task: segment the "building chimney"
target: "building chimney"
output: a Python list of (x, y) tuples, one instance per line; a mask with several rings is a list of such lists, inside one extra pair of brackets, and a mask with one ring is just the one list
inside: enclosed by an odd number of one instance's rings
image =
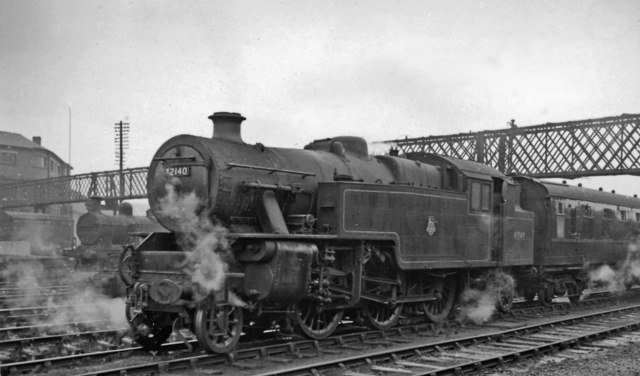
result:
[(39, 145), (41, 145), (41, 137), (39, 136), (33, 136), (32, 139), (33, 142)]
[(238, 113), (222, 112), (217, 112), (207, 118), (212, 120), (214, 126), (213, 139), (220, 139), (239, 143), (243, 143), (241, 136), (241, 122), (247, 119)]

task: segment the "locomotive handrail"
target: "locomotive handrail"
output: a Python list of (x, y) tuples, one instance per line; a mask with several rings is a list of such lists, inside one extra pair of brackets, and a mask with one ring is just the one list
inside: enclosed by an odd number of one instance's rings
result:
[(272, 172), (279, 172), (291, 174), (302, 175), (303, 177), (310, 176), (317, 176), (313, 173), (300, 171), (281, 169), (266, 167), (261, 166), (249, 165), (233, 163), (229, 162), (227, 165), (229, 170), (235, 167), (239, 168), (243, 168), (255, 170), (260, 170)]
[(289, 192), (293, 192), (297, 190), (295, 187), (288, 185), (283, 185), (265, 184), (261, 183), (258, 181), (254, 182), (245, 182), (244, 184), (244, 188), (247, 189), (263, 189), (280, 191)]
[(155, 158), (152, 160), (157, 161), (173, 161), (186, 160), (190, 160), (192, 161), (197, 159), (193, 156), (188, 156), (186, 157), (163, 157)]

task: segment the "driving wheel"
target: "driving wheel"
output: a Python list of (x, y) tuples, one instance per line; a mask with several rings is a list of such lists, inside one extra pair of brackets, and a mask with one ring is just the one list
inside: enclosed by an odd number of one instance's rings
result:
[(383, 330), (395, 326), (401, 316), (403, 308), (403, 304), (396, 304), (395, 306), (391, 306), (377, 303), (379, 304), (373, 304), (364, 308), (363, 313), (367, 320), (369, 325), (374, 328)]
[(423, 309), (427, 318), (431, 321), (435, 323), (441, 322), (446, 319), (450, 312), (454, 302), (456, 293), (456, 280), (452, 278), (447, 279), (438, 279), (427, 284), (424, 289), (425, 294), (433, 294), (437, 299), (423, 303)]
[(330, 336), (338, 326), (343, 315), (343, 310), (339, 309), (332, 310), (328, 309), (323, 309), (323, 307), (317, 303), (306, 301), (301, 301), (296, 304), (294, 311), (294, 322), (298, 330), (304, 335), (312, 339), (321, 339)]

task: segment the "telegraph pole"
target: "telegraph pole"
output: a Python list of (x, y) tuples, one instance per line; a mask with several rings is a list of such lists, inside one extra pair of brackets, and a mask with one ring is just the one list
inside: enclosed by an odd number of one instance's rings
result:
[(124, 198), (124, 183), (123, 170), (125, 155), (125, 150), (128, 145), (129, 123), (125, 123), (122, 121), (115, 123), (115, 131), (116, 139), (115, 137), (116, 147), (116, 158), (119, 165), (119, 196)]

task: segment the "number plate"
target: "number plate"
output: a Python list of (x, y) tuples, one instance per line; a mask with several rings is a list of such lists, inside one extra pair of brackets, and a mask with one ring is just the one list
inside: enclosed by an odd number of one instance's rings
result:
[(191, 166), (175, 166), (173, 167), (167, 167), (166, 169), (167, 175), (172, 176), (180, 177), (189, 176), (191, 175)]

